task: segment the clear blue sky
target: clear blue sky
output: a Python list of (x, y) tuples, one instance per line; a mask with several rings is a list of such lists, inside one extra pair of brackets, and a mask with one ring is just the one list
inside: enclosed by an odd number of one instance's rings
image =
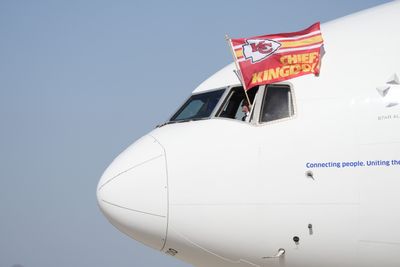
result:
[(126, 1), (41, 1), (1, 0), (0, 5), (0, 171), (1, 178), (0, 195), (0, 266), (49, 267), (109, 266), (118, 267), (146, 266), (179, 267), (188, 265), (144, 246), (122, 234), (106, 221), (97, 207), (95, 192), (97, 183), (102, 173), (115, 156), (131, 143), (165, 120), (182, 102), (200, 82), (232, 60), (224, 39), (225, 34), (235, 37), (245, 37), (262, 34), (300, 30), (317, 21), (325, 22), (387, 1), (382, 0), (292, 1)]

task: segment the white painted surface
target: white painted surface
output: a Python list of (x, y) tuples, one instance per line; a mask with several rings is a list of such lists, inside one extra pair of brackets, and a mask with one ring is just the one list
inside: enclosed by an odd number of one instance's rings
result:
[[(306, 178), (307, 162), (348, 162), (382, 160), (400, 160), (400, 105), (387, 106), (387, 101), (377, 89), (385, 86), (394, 74), (400, 75), (400, 33), (400, 1), (391, 3), (334, 21), (321, 26), (326, 49), (319, 77), (305, 76), (289, 80), (295, 92), (296, 113), (294, 118), (270, 124), (249, 123), (219, 118), (170, 124), (154, 130), (143, 140), (131, 147), (115, 160), (100, 182), (99, 201), (102, 195), (101, 186), (117, 174), (153, 157), (159, 157), (139, 172), (141, 177), (151, 177), (143, 188), (130, 181), (136, 178), (128, 174), (106, 194), (139, 194), (140, 198), (113, 198), (124, 205), (154, 212), (168, 219), (167, 239), (164, 247), (160, 238), (163, 221), (158, 222), (136, 217), (139, 214), (100, 205), (112, 222), (122, 231), (147, 244), (166, 252), (171, 248), (177, 251), (176, 257), (199, 267), (262, 266), (276, 266), (297, 267), (305, 266), (352, 267), (400, 266), (400, 197), (399, 191), (400, 165), (339, 168), (312, 168), (314, 179)], [(238, 84), (231, 64), (207, 80), (194, 90), (194, 94)], [(168, 198), (160, 187), (166, 176), (161, 170), (166, 168), (168, 180)], [(281, 247), (286, 251), (284, 257), (271, 259)], [(396, 98), (395, 92), (397, 84), (391, 84), (391, 95)], [(146, 199), (148, 192), (158, 204)], [(300, 238), (299, 245), (293, 242), (294, 235)], [(166, 159), (165, 167), (158, 159)], [(308, 228), (309, 223), (314, 227), (312, 233)]]
[(115, 159), (105, 172), (100, 180), (97, 193), (98, 202), (101, 209), (105, 215), (118, 229), (145, 244), (156, 249), (162, 249), (165, 243), (167, 224), (168, 207), (167, 188), (167, 177), (164, 151), (160, 144), (153, 138), (149, 136), (145, 136), (136, 142)]
[(193, 92), (193, 94), (199, 93), (213, 89), (229, 86), (234, 85), (239, 85), (240, 83), (239, 79), (233, 71), (236, 70), (235, 65), (234, 63), (231, 63), (207, 79), (196, 88)]

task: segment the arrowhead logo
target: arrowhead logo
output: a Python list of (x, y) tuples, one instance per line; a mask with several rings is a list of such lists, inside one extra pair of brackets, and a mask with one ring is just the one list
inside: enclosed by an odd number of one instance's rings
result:
[(267, 58), (280, 48), (281, 44), (278, 42), (273, 40), (265, 39), (248, 39), (244, 45), (242, 46), (243, 52), (245, 59), (250, 59), (252, 63), (256, 63), (261, 61)]

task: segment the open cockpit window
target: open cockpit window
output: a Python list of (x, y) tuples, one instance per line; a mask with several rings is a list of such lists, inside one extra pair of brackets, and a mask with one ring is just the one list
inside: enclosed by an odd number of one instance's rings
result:
[(201, 119), (210, 117), (214, 109), (219, 101), (225, 90), (224, 89), (193, 95), (189, 98), (179, 110), (174, 114), (170, 120), (171, 122), (176, 121), (180, 121)]
[[(236, 87), (231, 89), (224, 102), (221, 108), (216, 115), (216, 117), (228, 118), (237, 120), (248, 121), (248, 118), (250, 110), (248, 110), (249, 105), (243, 87)], [(258, 88), (258, 86), (247, 91), (251, 103), (253, 103), (254, 98)]]
[(260, 123), (269, 122), (286, 118), (291, 117), (294, 115), (293, 97), (291, 89), (289, 85), (279, 84), (273, 84), (271, 85), (267, 85), (265, 89), (260, 115)]

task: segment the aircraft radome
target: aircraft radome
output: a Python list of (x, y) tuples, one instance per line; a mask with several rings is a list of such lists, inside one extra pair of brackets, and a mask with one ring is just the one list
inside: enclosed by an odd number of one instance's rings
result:
[(254, 104), (249, 115), (243, 120), (242, 105), (244, 93), (234, 72), (234, 64), (230, 64), (199, 85), (188, 99), (167, 122), (136, 141), (117, 157), (103, 174), (97, 189), (98, 204), (106, 217), (119, 230), (146, 245), (198, 267), (264, 266), (309, 267), (396, 267), (400, 266), (400, 10), (400, 2), (396, 1), (370, 9), (321, 25), (325, 50), (319, 77), (308, 75), (273, 84), (259, 86), (249, 90), (249, 95)]

